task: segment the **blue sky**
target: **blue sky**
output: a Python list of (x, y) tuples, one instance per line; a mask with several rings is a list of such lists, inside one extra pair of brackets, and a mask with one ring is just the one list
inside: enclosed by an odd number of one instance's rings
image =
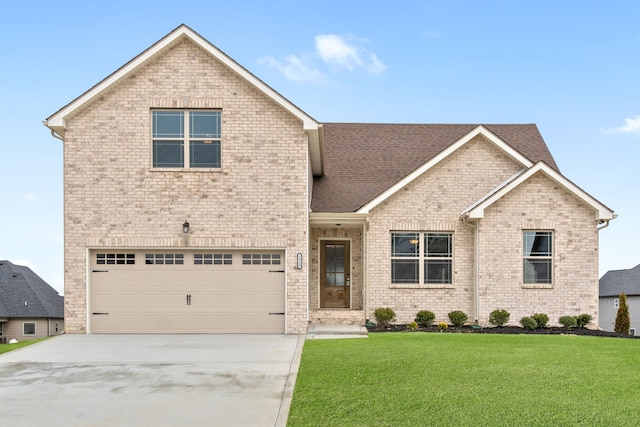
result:
[(1, 182), (0, 203), (0, 258), (29, 266), (61, 293), (63, 289), (63, 221), (62, 142), (51, 137), (42, 121), (184, 22), (319, 122), (476, 123), (536, 123), (564, 175), (620, 215), (600, 235), (600, 275), (611, 269), (630, 268), (640, 263), (640, 226), (635, 216), (640, 210), (640, 2), (634, 1), (373, 1), (170, 1), (68, 1), (60, 2), (29, 1), (4, 3), (0, 14), (3, 60), (0, 69)]

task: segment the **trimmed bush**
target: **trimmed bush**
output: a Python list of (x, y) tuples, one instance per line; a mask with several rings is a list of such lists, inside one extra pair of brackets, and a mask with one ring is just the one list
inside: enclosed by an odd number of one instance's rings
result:
[(548, 323), (549, 319), (548, 315), (543, 313), (536, 313), (531, 316), (532, 319), (536, 321), (537, 325), (537, 328), (546, 328)]
[(586, 314), (580, 314), (580, 315), (576, 317), (576, 326), (580, 328), (584, 328), (586, 325), (590, 323), (592, 319), (591, 315), (584, 313)]
[(559, 322), (565, 329), (569, 329), (573, 327), (576, 327), (577, 323), (577, 318), (574, 316), (563, 316), (559, 318)]
[(464, 312), (460, 311), (453, 311), (448, 313), (448, 317), (451, 322), (454, 326), (459, 327), (463, 326), (464, 324), (468, 319), (468, 317)]
[(496, 309), (490, 313), (489, 322), (490, 323), (495, 326), (500, 327), (504, 326), (509, 321), (510, 313), (503, 309)]
[(419, 325), (426, 327), (432, 325), (435, 319), (435, 315), (433, 312), (426, 310), (422, 310), (417, 313), (415, 320)]
[(411, 331), (414, 331), (418, 329), (418, 323), (414, 321), (407, 324), (407, 329)]
[(393, 309), (386, 307), (388, 308), (377, 308), (374, 312), (374, 317), (376, 321), (380, 327), (389, 327), (391, 322), (395, 320), (396, 315)]
[(448, 324), (445, 322), (439, 322), (438, 326), (438, 330), (443, 331), (448, 329)]
[(624, 334), (628, 335), (630, 328), (630, 319), (628, 307), (626, 300), (626, 296), (624, 292), (622, 292), (619, 297), (619, 306), (616, 317), (614, 327), (614, 331), (617, 333)]
[(531, 317), (525, 316), (520, 320), (520, 324), (522, 325), (524, 329), (533, 330), (535, 330), (538, 326), (537, 322)]

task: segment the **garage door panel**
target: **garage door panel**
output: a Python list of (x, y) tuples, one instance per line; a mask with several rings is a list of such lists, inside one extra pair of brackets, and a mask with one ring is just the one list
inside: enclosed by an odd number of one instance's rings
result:
[(221, 333), (229, 332), (260, 333), (284, 333), (285, 289), (285, 275), (280, 265), (241, 265), (241, 252), (233, 254), (235, 265), (192, 265), (193, 254), (185, 254), (183, 265), (151, 265), (141, 264), (145, 254), (136, 252), (137, 265), (121, 265), (93, 266), (90, 286), (92, 321), (92, 333)]

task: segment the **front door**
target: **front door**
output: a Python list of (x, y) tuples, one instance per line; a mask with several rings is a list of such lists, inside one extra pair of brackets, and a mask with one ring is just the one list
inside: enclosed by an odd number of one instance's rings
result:
[(350, 308), (350, 286), (351, 282), (350, 271), (350, 241), (321, 241), (320, 260), (320, 308)]

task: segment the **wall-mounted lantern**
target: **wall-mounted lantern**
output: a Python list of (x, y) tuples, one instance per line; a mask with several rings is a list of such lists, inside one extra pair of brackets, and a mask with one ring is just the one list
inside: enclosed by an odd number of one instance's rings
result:
[(188, 221), (185, 220), (185, 221), (182, 226), (182, 230), (184, 234), (188, 234), (190, 229), (190, 225)]

